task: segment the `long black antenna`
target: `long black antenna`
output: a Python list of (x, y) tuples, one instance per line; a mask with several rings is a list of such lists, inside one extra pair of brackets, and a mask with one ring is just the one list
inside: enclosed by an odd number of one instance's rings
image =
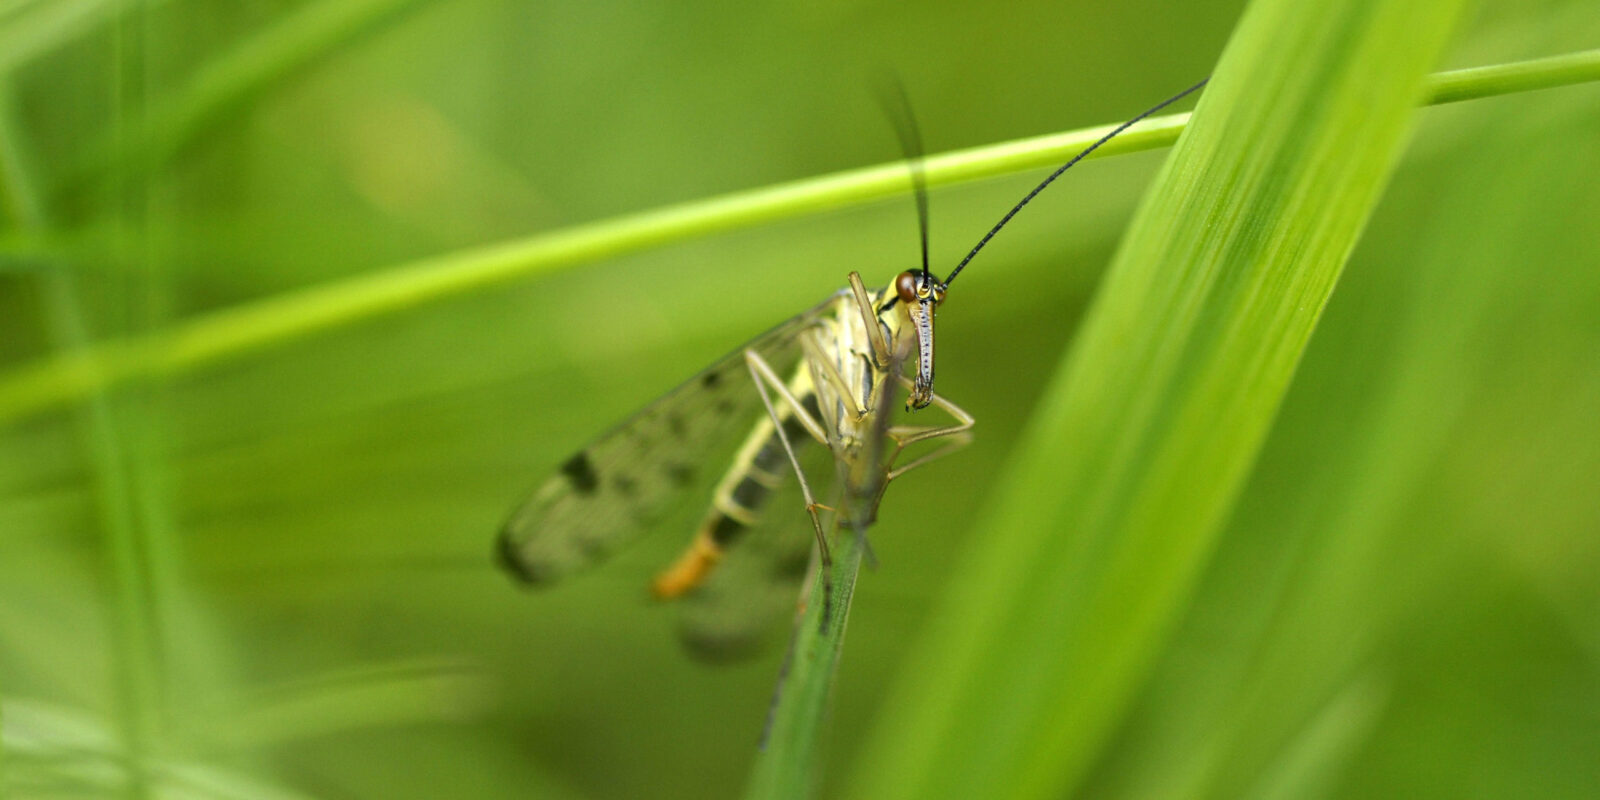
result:
[(894, 127), (901, 144), (902, 153), (910, 170), (918, 216), (923, 274), (931, 275), (929, 268), (929, 208), (924, 169), (924, 150), (917, 122), (904, 86), (896, 76), (889, 74), (884, 77), (879, 88), (879, 102)]
[(1143, 112), (1122, 124), (1086, 148), (1053, 172), (1024, 197), (989, 230), (943, 282), (947, 286), (988, 242), (1027, 204), (1063, 173), (1095, 150), (1133, 125), (1204, 86), (1209, 81), (1208, 77)]

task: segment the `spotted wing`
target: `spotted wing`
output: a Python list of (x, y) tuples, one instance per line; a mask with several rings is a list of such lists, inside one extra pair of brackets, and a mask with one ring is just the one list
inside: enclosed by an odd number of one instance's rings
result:
[(798, 336), (815, 323), (839, 299), (839, 294), (769, 330), (723, 358), (618, 425), (569, 458), (516, 509), (502, 529), (498, 542), (499, 561), (515, 576), (530, 584), (543, 584), (590, 565), (637, 538), (700, 483), (699, 476), (722, 468), (705, 462), (706, 456), (748, 425), (761, 402), (747, 370), (744, 353), (752, 349), (779, 370), (788, 370), (799, 360)]

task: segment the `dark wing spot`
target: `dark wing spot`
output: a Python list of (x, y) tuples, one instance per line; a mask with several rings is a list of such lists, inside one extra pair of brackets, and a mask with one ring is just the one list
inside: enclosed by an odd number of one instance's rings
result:
[(545, 582), (550, 578), (535, 565), (523, 560), (514, 539), (507, 532), (498, 537), (496, 548), (496, 560), (501, 567), (521, 583), (525, 585), (537, 585)]
[(625, 497), (633, 497), (637, 495), (638, 489), (638, 485), (635, 480), (625, 475), (617, 474), (612, 479), (612, 484), (618, 493)]
[(737, 407), (731, 399), (723, 398), (716, 403), (715, 408), (718, 413), (725, 415), (732, 413)]
[(722, 374), (714, 372), (707, 372), (702, 378), (701, 383), (704, 388), (714, 390), (722, 383)]
[(687, 436), (688, 428), (683, 416), (674, 410), (667, 415), (667, 420), (668, 429), (674, 437), (681, 440)]
[(577, 492), (585, 495), (593, 493), (598, 486), (598, 479), (593, 465), (586, 452), (580, 451), (569, 459), (561, 466), (560, 471), (569, 481)]
[(690, 465), (674, 462), (669, 462), (663, 466), (663, 472), (674, 485), (682, 487), (692, 482), (694, 478), (694, 470)]
[(639, 450), (644, 451), (648, 450), (653, 446), (653, 442), (649, 436), (645, 433), (643, 425), (631, 425), (626, 430), (626, 434)]

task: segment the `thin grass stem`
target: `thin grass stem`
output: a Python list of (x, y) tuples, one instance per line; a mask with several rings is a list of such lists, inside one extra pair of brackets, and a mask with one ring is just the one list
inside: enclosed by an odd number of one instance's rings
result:
[[(86, 350), (25, 365), (0, 378), (0, 424), (16, 420), (140, 375), (172, 375), (365, 320), (589, 262), (717, 233), (849, 207), (908, 192), (912, 185), (902, 163), (889, 163), (678, 204), (478, 248), (421, 259), (339, 281), (302, 288), (201, 315), (140, 337), (106, 341)], [(1599, 49), (1552, 58), (1441, 73), (1432, 77), (1423, 95), (1434, 104), (1600, 80)], [(1109, 131), (1110, 125), (944, 153), (927, 159), (925, 175), (929, 186), (951, 185), (1057, 164)], [(1188, 122), (1188, 113), (1151, 118), (1094, 152), (1095, 158), (1170, 146)]]

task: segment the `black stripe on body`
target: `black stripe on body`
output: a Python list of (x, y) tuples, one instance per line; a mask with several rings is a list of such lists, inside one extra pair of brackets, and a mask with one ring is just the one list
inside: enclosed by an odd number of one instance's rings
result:
[(725, 514), (718, 513), (718, 519), (710, 527), (710, 537), (719, 549), (725, 550), (739, 538), (750, 527), (743, 523)]
[(750, 512), (758, 511), (765, 502), (772, 490), (753, 475), (746, 475), (730, 494), (732, 503)]
[[(773, 432), (745, 468), (745, 472), (724, 499), (713, 505), (714, 522), (708, 520), (707, 527), (711, 540), (720, 549), (727, 549), (758, 521), (758, 514), (778, 483), (772, 479), (780, 479), (793, 470), (778, 432)], [(784, 432), (797, 452), (811, 438), (803, 424), (792, 414), (782, 422)], [(802, 406), (813, 416), (817, 415), (818, 403), (815, 393), (809, 393), (800, 398)], [(743, 522), (735, 516), (747, 518)]]
[[(751, 465), (758, 473), (780, 479), (793, 469), (788, 461), (788, 457), (778, 436), (774, 434), (764, 444), (751, 461)], [(811, 439), (810, 433), (801, 421), (792, 413), (783, 419), (782, 428), (783, 432), (797, 452)], [(815, 393), (808, 393), (800, 398), (800, 405), (815, 419), (820, 419), (818, 402)]]
[(776, 437), (771, 437), (752, 460), (751, 465), (753, 469), (766, 475), (781, 478), (790, 468), (786, 454), (781, 443)]
[[(792, 445), (799, 446), (811, 438), (809, 431), (803, 423), (796, 417), (790, 416), (783, 421), (783, 431)], [(775, 438), (773, 443), (777, 443)]]
[(821, 415), (820, 407), (817, 396), (814, 392), (807, 394), (800, 398), (801, 405), (811, 417), (820, 423)]

